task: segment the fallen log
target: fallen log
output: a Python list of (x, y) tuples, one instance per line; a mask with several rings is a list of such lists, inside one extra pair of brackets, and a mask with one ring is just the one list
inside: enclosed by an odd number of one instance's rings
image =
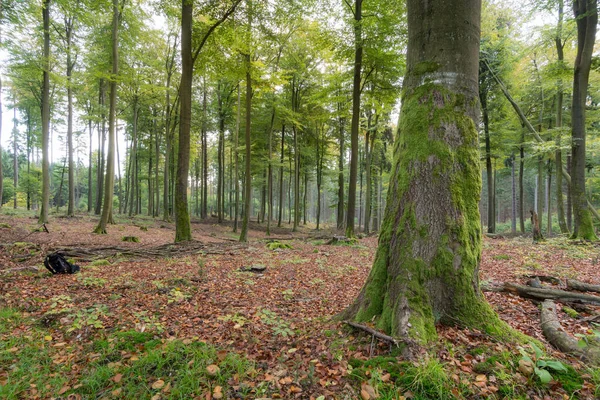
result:
[(541, 305), (541, 312), (540, 316), (542, 331), (547, 340), (555, 347), (565, 353), (576, 355), (583, 355), (583, 352), (578, 345), (578, 340), (572, 337), (563, 330), (558, 319), (556, 311), (556, 304), (551, 300), (544, 300)]
[(363, 325), (350, 321), (345, 321), (345, 323), (357, 329), (362, 330), (376, 337), (389, 343), (391, 343), (397, 346), (400, 342), (396, 339), (390, 336), (386, 335), (371, 328), (367, 326)]
[(523, 275), (524, 277), (529, 278), (535, 279), (536, 278), (540, 280), (542, 282), (550, 283), (554, 285), (558, 285), (562, 284), (560, 279), (553, 276), (543, 275)]
[(547, 340), (556, 348), (565, 353), (578, 356), (597, 364), (600, 362), (600, 349), (596, 340), (592, 338), (586, 341), (586, 345), (583, 347), (579, 346), (579, 341), (564, 331), (561, 326), (556, 313), (556, 304), (550, 300), (545, 300), (541, 305), (541, 312), (540, 316), (542, 331)]
[(575, 293), (558, 289), (536, 288), (510, 283), (503, 283), (505, 284), (493, 286), (484, 285), (480, 286), (482, 291), (502, 292), (511, 293), (526, 298), (541, 301), (548, 300), (552, 300), (563, 303), (586, 304), (600, 306), (600, 297), (592, 295), (580, 293)]
[(581, 281), (571, 279), (567, 279), (567, 288), (570, 290), (575, 290), (585, 292), (593, 292), (600, 293), (600, 285), (589, 284)]

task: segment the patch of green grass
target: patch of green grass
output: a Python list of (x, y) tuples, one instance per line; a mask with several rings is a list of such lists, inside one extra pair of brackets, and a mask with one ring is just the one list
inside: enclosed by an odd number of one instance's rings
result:
[(496, 260), (508, 260), (512, 258), (509, 255), (505, 254), (499, 254), (492, 257)]
[[(220, 352), (217, 348), (198, 341), (186, 340), (163, 341), (157, 338), (154, 333), (130, 330), (117, 332), (107, 336), (105, 331), (98, 332), (92, 341), (83, 343), (85, 351), (90, 354), (95, 352), (94, 361), (84, 365), (85, 370), (79, 371), (80, 381), (74, 380), (73, 367), (76, 361), (64, 358), (75, 344), (67, 343), (59, 346), (46, 330), (40, 328), (14, 308), (0, 308), (0, 333), (5, 334), (0, 341), (0, 370), (8, 372), (0, 388), (0, 398), (8, 400), (30, 398), (66, 398), (71, 394), (78, 394), (85, 398), (94, 398), (100, 393), (113, 393), (113, 397), (127, 399), (147, 399), (161, 392), (163, 399), (179, 399), (199, 397), (211, 392), (217, 385), (222, 386), (223, 398), (244, 398), (265, 397), (270, 391), (268, 382), (252, 388), (241, 384), (234, 389), (230, 384), (234, 377), (241, 382), (256, 378), (257, 373), (253, 362), (236, 354)], [(30, 326), (26, 335), (5, 335), (21, 324)], [(211, 375), (207, 370), (207, 365), (218, 365), (218, 372)], [(164, 381), (164, 386), (153, 390), (152, 385), (159, 380)], [(121, 379), (115, 382), (114, 376), (121, 373)], [(123, 355), (133, 353), (137, 356), (130, 358)], [(58, 394), (64, 386), (68, 391)], [(171, 390), (162, 391), (165, 386)]]
[[(430, 359), (418, 364), (407, 362), (400, 362), (394, 357), (376, 357), (366, 361), (351, 359), (349, 364), (353, 367), (350, 374), (350, 378), (359, 382), (369, 381), (372, 386), (376, 387), (382, 398), (396, 399), (399, 392), (411, 391), (415, 399), (451, 399), (455, 398), (451, 390), (457, 387), (446, 373), (444, 364), (436, 359)], [(390, 373), (389, 384), (373, 378), (380, 376), (385, 372)], [(459, 391), (465, 394), (467, 389), (460, 387)]]
[[(212, 388), (218, 385), (223, 387), (224, 398), (233, 398), (236, 394), (235, 390), (229, 386), (228, 381), (236, 374), (241, 381), (255, 373), (253, 363), (237, 355), (230, 353), (220, 360), (216, 348), (200, 342), (194, 342), (186, 344), (178, 340), (150, 349), (136, 361), (117, 370), (111, 368), (106, 364), (96, 363), (91, 365), (91, 371), (81, 383), (83, 386), (73, 391), (84, 396), (94, 396), (99, 392), (119, 390), (119, 398), (149, 398), (161, 391), (161, 389), (153, 389), (152, 384), (161, 379), (166, 385), (170, 385), (171, 389), (168, 393), (163, 393), (163, 398), (171, 399), (192, 398), (210, 392)], [(212, 377), (207, 371), (206, 367), (213, 364), (219, 366), (219, 372)], [(246, 396), (250, 394), (250, 387), (239, 386), (238, 395)], [(123, 374), (120, 383), (115, 383), (112, 379), (118, 373)]]

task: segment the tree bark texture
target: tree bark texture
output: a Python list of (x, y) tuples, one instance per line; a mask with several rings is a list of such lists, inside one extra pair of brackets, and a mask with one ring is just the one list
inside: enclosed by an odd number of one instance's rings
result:
[(572, 133), (572, 158), (571, 189), (574, 217), (573, 238), (579, 238), (587, 240), (597, 240), (588, 203), (586, 197), (585, 187), (586, 122), (585, 109), (592, 58), (598, 20), (597, 5), (597, 0), (573, 0), (573, 8), (577, 26), (577, 53), (574, 71), (571, 115)]
[(176, 227), (175, 242), (188, 241), (192, 239), (187, 197), (190, 153), (191, 110), (192, 102), (192, 76), (193, 72), (192, 51), (192, 23), (193, 3), (188, 0), (182, 0), (181, 35), (181, 43), (182, 71), (179, 96), (180, 98), (180, 114), (177, 169), (175, 188), (175, 215)]
[(99, 224), (95, 229), (95, 233), (106, 234), (106, 228), (108, 223), (112, 223), (112, 212), (114, 188), (115, 140), (117, 85), (119, 46), (118, 48), (119, 26), (120, 13), (119, 10), (119, 0), (113, 0), (112, 42), (112, 74), (109, 85), (110, 89), (109, 110), (109, 125), (108, 146), (105, 183), (104, 192), (104, 198), (101, 217)]
[(351, 139), (350, 167), (347, 211), (346, 222), (346, 237), (354, 237), (354, 226), (356, 210), (356, 194), (358, 163), (358, 148), (360, 121), (361, 74), (363, 53), (362, 32), (362, 0), (355, 0), (354, 15), (354, 29), (355, 53), (352, 104)]
[(42, 133), (42, 201), (39, 219), (39, 223), (47, 223), (48, 219), (50, 188), (50, 181), (49, 160), (50, 118), (49, 90), (50, 90), (49, 78), (50, 66), (50, 0), (44, 0), (42, 12), (43, 14), (43, 34), (44, 38), (43, 51), (43, 77), (41, 109)]
[(374, 264), (366, 283), (353, 304), (341, 316), (356, 321), (369, 321), (374, 317), (378, 328), (394, 336), (409, 336), (421, 343), (437, 338), (435, 323), (472, 326), (502, 337), (508, 330), (484, 300), (479, 290), (478, 272), (481, 252), (481, 231), (478, 205), (481, 189), (481, 182), (477, 126), (478, 114), (478, 66), (481, 0), (408, 0), (408, 41), (407, 72), (404, 82), (399, 130), (394, 150), (394, 166), (388, 194), (387, 205)]

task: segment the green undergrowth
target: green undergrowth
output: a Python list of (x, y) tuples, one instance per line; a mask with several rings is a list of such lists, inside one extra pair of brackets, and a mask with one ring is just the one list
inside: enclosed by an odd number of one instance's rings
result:
[[(102, 393), (107, 398), (134, 399), (149, 399), (159, 393), (161, 399), (205, 398), (209, 394), (213, 394), (216, 387), (220, 385), (223, 398), (248, 398), (265, 397), (270, 393), (269, 384), (265, 382), (250, 386), (249, 382), (255, 380), (257, 373), (253, 362), (237, 354), (224, 351), (197, 339), (173, 340), (161, 339), (152, 332), (99, 330), (83, 341), (74, 339), (75, 333), (60, 340), (52, 337), (52, 331), (13, 308), (0, 308), (0, 398), (5, 400), (31, 398), (67, 398), (72, 394), (79, 395), (83, 398), (95, 398)], [(16, 330), (20, 334), (11, 334)]]
[[(584, 386), (584, 376), (592, 386), (600, 384), (600, 369), (584, 369), (579, 371), (566, 363), (561, 363), (565, 370), (552, 370), (552, 381), (548, 383), (542, 382), (536, 374), (523, 375), (519, 367), (519, 362), (523, 357), (521, 353), (508, 351), (491, 351), (487, 345), (459, 351), (447, 342), (445, 347), (449, 354), (462, 363), (467, 360), (467, 365), (471, 365), (472, 372), (464, 372), (451, 362), (442, 360), (433, 355), (426, 355), (415, 361), (404, 361), (401, 357), (389, 356), (379, 356), (367, 360), (351, 359), (349, 363), (349, 378), (357, 389), (365, 384), (372, 386), (381, 399), (397, 399), (408, 394), (414, 399), (451, 399), (462, 398), (467, 399), (478, 398), (501, 399), (528, 399), (533, 391), (541, 397), (556, 395), (556, 390), (561, 388), (572, 399), (588, 398), (579, 394)], [(486, 383), (483, 390), (476, 384), (482, 380)], [(600, 393), (600, 389), (596, 388), (593, 394), (597, 397)]]

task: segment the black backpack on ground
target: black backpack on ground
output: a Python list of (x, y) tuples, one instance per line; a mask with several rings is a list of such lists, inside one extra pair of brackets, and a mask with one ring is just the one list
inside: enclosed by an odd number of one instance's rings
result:
[(56, 252), (50, 254), (45, 258), (44, 263), (45, 267), (53, 274), (73, 274), (80, 271), (80, 267), (76, 265), (69, 263), (61, 253)]

